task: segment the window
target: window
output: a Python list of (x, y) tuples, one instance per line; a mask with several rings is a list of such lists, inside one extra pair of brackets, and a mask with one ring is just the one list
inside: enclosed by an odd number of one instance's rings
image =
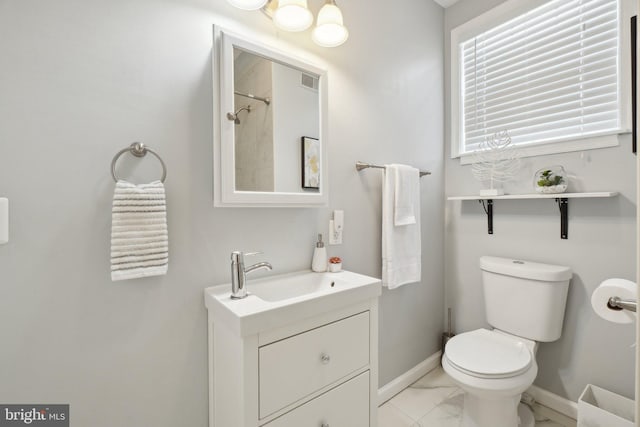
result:
[(508, 129), (514, 144), (530, 150), (523, 155), (542, 154), (617, 145), (617, 134), (628, 130), (628, 107), (622, 108), (629, 100), (628, 93), (622, 89), (623, 70), (629, 68), (623, 45), (622, 20), (619, 0), (553, 0), (527, 11), (518, 10), (526, 2), (511, 0), (503, 5), (452, 31), (452, 157), (458, 157), (474, 151), (487, 136)]

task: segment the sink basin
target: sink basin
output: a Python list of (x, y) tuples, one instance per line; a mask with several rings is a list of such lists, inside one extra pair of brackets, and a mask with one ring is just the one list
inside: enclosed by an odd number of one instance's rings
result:
[(282, 276), (275, 279), (258, 280), (250, 284), (249, 294), (270, 302), (280, 301), (310, 294), (338, 291), (346, 286), (345, 281), (340, 279), (340, 273), (310, 273), (288, 276)]
[(231, 329), (243, 336), (274, 328), (370, 299), (378, 297), (381, 293), (381, 283), (379, 279), (347, 271), (336, 273), (315, 273), (310, 270), (282, 275), (272, 276), (261, 279), (249, 279), (246, 286), (249, 296), (243, 299), (231, 299), (231, 284), (226, 284), (205, 288), (205, 304), (209, 312), (210, 321), (227, 323)]

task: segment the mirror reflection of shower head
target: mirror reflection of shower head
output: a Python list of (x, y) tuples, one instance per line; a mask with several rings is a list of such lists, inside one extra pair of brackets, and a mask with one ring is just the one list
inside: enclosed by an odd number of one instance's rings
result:
[(234, 113), (228, 112), (226, 116), (228, 120), (233, 121), (237, 125), (241, 124), (238, 114), (243, 111), (247, 111), (249, 114), (251, 111), (251, 107), (252, 106), (248, 105), (245, 107), (243, 107), (239, 109)]
[(240, 121), (238, 117), (234, 114), (230, 112), (228, 112), (227, 115), (227, 119), (231, 121), (234, 121), (235, 124), (240, 124)]

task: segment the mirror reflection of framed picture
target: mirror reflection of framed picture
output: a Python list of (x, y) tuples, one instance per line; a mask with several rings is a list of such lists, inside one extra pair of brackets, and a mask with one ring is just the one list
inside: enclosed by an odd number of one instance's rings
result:
[(301, 139), (302, 145), (302, 188), (307, 189), (314, 189), (319, 190), (320, 176), (320, 172), (321, 168), (320, 163), (320, 141), (315, 138), (303, 136)]

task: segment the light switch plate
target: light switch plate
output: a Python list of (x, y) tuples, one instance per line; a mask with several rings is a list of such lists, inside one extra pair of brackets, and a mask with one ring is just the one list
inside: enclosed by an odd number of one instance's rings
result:
[(340, 230), (339, 232), (334, 229), (334, 221), (330, 219), (329, 224), (329, 245), (338, 245), (342, 244), (342, 233)]
[(9, 217), (8, 198), (0, 198), (0, 244), (8, 243), (9, 237)]

